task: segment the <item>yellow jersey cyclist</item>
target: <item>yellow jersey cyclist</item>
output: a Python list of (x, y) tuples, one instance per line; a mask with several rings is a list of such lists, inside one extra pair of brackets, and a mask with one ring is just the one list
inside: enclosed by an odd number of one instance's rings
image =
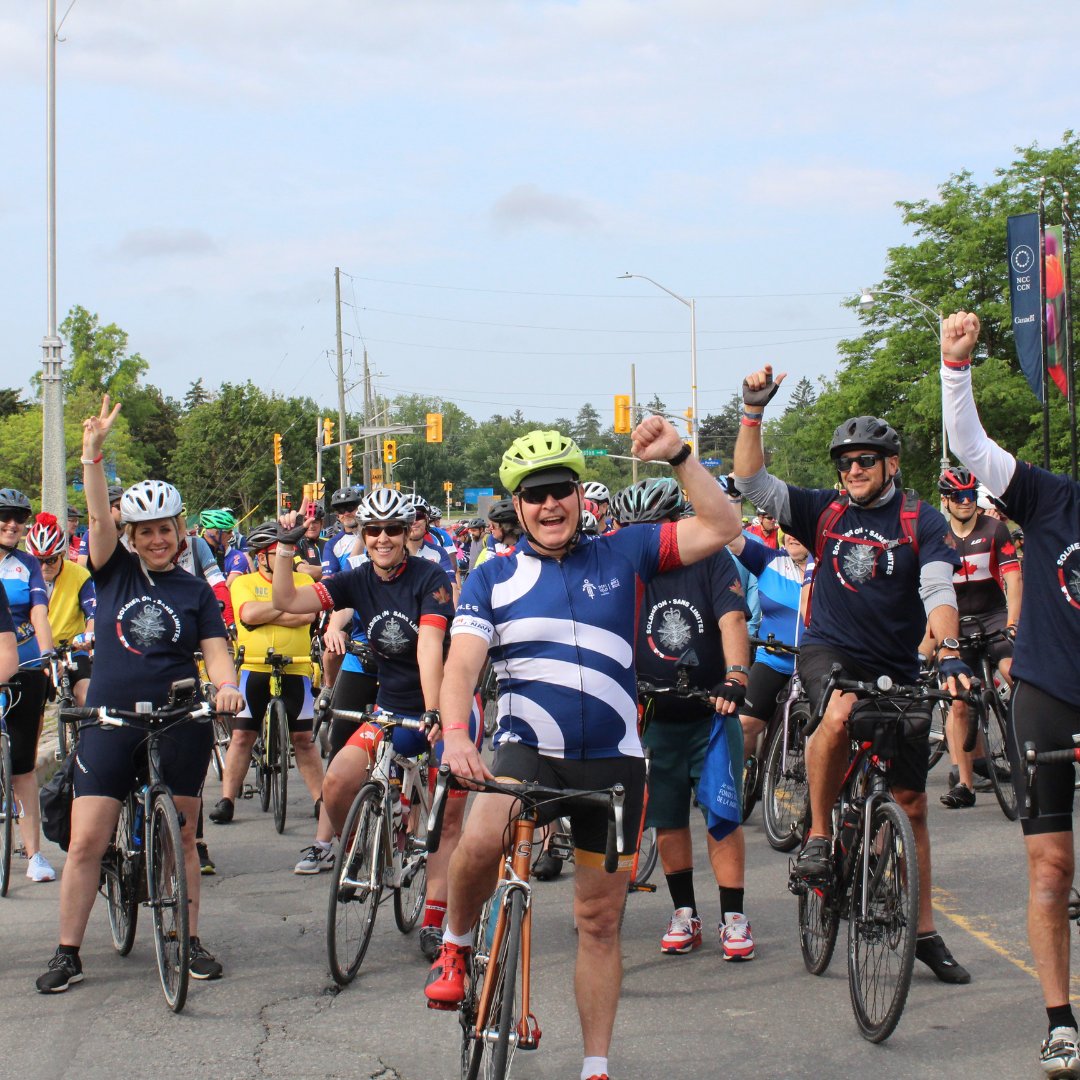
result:
[[(313, 613), (293, 614), (277, 609), (272, 602), (272, 562), (277, 547), (279, 528), (277, 521), (268, 521), (254, 528), (247, 538), (248, 548), (256, 562), (256, 571), (235, 577), (230, 588), (234, 613), (237, 618), (237, 644), (245, 650), (240, 673), (240, 691), (247, 704), (232, 722), (232, 736), (226, 756), (221, 798), (209, 815), (217, 825), (233, 821), (235, 808), (251, 759), (251, 753), (270, 699), (270, 665), (264, 662), (269, 649), (294, 659), (285, 669), (282, 690), (296, 765), (314, 803), (319, 799), (322, 785), (322, 766), (318, 747), (310, 739), (313, 727), (312, 664), (310, 658), (311, 627), (317, 617)], [(313, 583), (309, 575), (294, 572), (294, 583), (297, 588)]]
[[(130, 552), (119, 540), (110, 512), (103, 462), (103, 446), (118, 414), (119, 404), (111, 408), (106, 394), (99, 414), (84, 421), (82, 458), (89, 519), (89, 558), (96, 589), (99, 617), (95, 644), (96, 660), (86, 704), (134, 711), (137, 702), (165, 705), (173, 682), (198, 676), (194, 653), (201, 650), (209, 677), (217, 687), (217, 708), (233, 712), (243, 706), (218, 604), (208, 583), (178, 568), (175, 562), (184, 528), (182, 499), (175, 487), (162, 481), (145, 480), (124, 491), (121, 505)], [(114, 834), (123, 801), (136, 783), (143, 733), (133, 728), (104, 728), (90, 724), (81, 732), (76, 759), (69, 849), (61, 880), (59, 946), (36, 985), (41, 994), (55, 994), (84, 979), (80, 950), (100, 880), (102, 856)], [(161, 771), (183, 819), (182, 840), (189, 896), (190, 973), (199, 980), (220, 978), (223, 966), (205, 949), (198, 935), (201, 877), (194, 837), (214, 735), (210, 725), (188, 720), (176, 724), (161, 742)]]
[(26, 538), (27, 551), (39, 562), (48, 598), (48, 619), (55, 642), (66, 642), (81, 645), (71, 656), (75, 666), (70, 678), (76, 705), (84, 705), (91, 672), (89, 650), (94, 631), (95, 591), (89, 570), (65, 556), (69, 543), (66, 533), (60, 529), (55, 517), (47, 513), (39, 513)]

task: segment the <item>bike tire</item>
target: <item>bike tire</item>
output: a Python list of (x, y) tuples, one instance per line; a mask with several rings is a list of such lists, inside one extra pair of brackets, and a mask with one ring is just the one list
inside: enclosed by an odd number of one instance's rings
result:
[(215, 716), (212, 722), (214, 737), (212, 752), (212, 766), (216, 777), (219, 781), (223, 779), (225, 757), (230, 737), (227, 723), (220, 717)]
[(763, 825), (767, 840), (773, 849), (783, 852), (791, 851), (798, 846), (804, 825), (804, 812), (808, 789), (804, 749), (805, 742), (800, 729), (802, 723), (810, 717), (807, 709), (800, 710), (796, 705), (789, 713), (786, 764), (785, 768), (785, 728), (779, 724), (771, 737), (766, 751), (762, 791), (762, 811)]
[(70, 742), (71, 726), (59, 719), (61, 712), (68, 707), (75, 704), (74, 699), (70, 700), (62, 700), (57, 707), (57, 719), (56, 723), (58, 746), (58, 760), (62, 762), (66, 759), (71, 749)]
[(742, 823), (746, 823), (753, 811), (760, 797), (762, 773), (761, 762), (754, 754), (744, 760), (742, 779), (742, 795), (741, 799)]
[(146, 857), (149, 904), (153, 913), (155, 952), (162, 989), (169, 1007), (177, 1013), (183, 1009), (188, 989), (190, 954), (188, 891), (179, 817), (171, 796), (164, 792), (159, 792), (153, 796), (150, 825), (147, 831)]
[(1008, 728), (1004, 705), (996, 690), (992, 687), (984, 690), (985, 715), (983, 733), (985, 758), (989, 775), (999, 806), (1008, 820), (1015, 821), (1018, 816), (1018, 805), (1014, 786), (1012, 782), (1011, 765), (1007, 749)]
[(275, 828), (278, 834), (283, 834), (287, 813), (287, 796), (291, 738), (289, 731), (287, 712), (283, 701), (279, 698), (273, 698), (268, 706), (271, 713), (270, 723), (273, 734), (271, 752), (268, 756), (270, 775), (271, 800)]
[(142, 866), (141, 856), (132, 854), (138, 850), (134, 833), (135, 799), (130, 793), (122, 804), (113, 842), (103, 861), (103, 873), (111, 936), (114, 947), (120, 956), (129, 955), (135, 939), (138, 913), (138, 879)]
[(799, 893), (798, 915), (800, 934), (800, 946), (805, 967), (810, 974), (821, 975), (827, 970), (834, 952), (839, 926), (839, 913), (835, 906), (832, 892), (827, 888), (808, 886), (805, 892)]
[[(919, 878), (914, 834), (906, 813), (895, 803), (888, 799), (874, 804), (871, 821), (869, 854), (860, 841), (851, 890), (848, 933), (848, 981), (853, 1010), (861, 1035), (870, 1042), (881, 1043), (893, 1033), (903, 1011), (910, 987), (915, 954), (919, 906)], [(868, 915), (862, 916), (864, 860), (871, 860), (867, 872)]]
[[(930, 752), (928, 763), (928, 770), (933, 769), (936, 765), (948, 751), (948, 747), (946, 735), (946, 724), (950, 711), (948, 702), (936, 701), (932, 709)], [(938, 728), (940, 731), (940, 738), (933, 738)]]
[(423, 912), (426, 898), (427, 868), (427, 853), (426, 849), (427, 823), (430, 806), (427, 798), (419, 798), (421, 788), (413, 788), (413, 798), (403, 852), (395, 853), (395, 862), (399, 864), (402, 875), (413, 874), (408, 885), (399, 884), (393, 895), (395, 921), (400, 932), (406, 935), (413, 930)]
[(12, 782), (13, 778), (9, 736), (6, 732), (0, 733), (0, 898), (7, 895), (11, 873), (11, 860), (14, 840), (13, 831), (15, 815), (15, 800)]
[(657, 833), (654, 826), (643, 829), (638, 849), (638, 857), (637, 870), (634, 880), (636, 884), (641, 885), (646, 883), (656, 867), (658, 858)]
[(346, 986), (355, 979), (369, 944), (383, 886), (383, 792), (378, 784), (369, 782), (362, 787), (350, 809), (341, 836), (338, 862), (332, 876), (327, 922), (327, 948), (331, 975), (339, 986)]

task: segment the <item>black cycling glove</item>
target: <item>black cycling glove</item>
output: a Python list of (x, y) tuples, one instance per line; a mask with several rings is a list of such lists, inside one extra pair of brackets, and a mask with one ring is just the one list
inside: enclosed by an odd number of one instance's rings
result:
[(295, 545), (305, 533), (307, 528), (306, 522), (289, 529), (284, 529), (279, 526), (278, 537), (278, 542), (287, 545)]
[(742, 400), (745, 405), (756, 407), (763, 407), (769, 403), (778, 391), (780, 385), (775, 382), (771, 373), (767, 377), (766, 385), (759, 389), (750, 389), (745, 378), (742, 383)]
[(949, 657), (942, 659), (938, 662), (938, 671), (943, 680), (953, 676), (967, 676), (970, 681), (973, 672), (964, 660), (958, 657)]
[(716, 685), (711, 692), (718, 701), (731, 701), (738, 707), (742, 707), (745, 703), (746, 697), (746, 687), (741, 683), (734, 680), (728, 680)]

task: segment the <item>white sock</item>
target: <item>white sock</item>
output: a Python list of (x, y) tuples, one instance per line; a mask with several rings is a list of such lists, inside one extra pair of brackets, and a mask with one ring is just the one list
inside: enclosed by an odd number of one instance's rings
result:
[(590, 1077), (607, 1075), (608, 1061), (607, 1057), (585, 1057), (581, 1074), (581, 1080), (589, 1080)]
[(461, 947), (471, 948), (473, 941), (473, 934), (471, 930), (463, 934), (455, 934), (447, 928), (444, 932), (443, 940), (444, 944), (452, 944)]
[(315, 842), (315, 846), (319, 847), (322, 851), (329, 851), (333, 845), (332, 841), (320, 841), (316, 839)]

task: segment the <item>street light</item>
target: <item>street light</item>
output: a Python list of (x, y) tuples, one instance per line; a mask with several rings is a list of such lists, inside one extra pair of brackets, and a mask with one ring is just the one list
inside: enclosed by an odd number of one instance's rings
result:
[(628, 272), (618, 276), (619, 280), (638, 278), (649, 282), (689, 308), (691, 323), (691, 439), (694, 452), (700, 457), (698, 442), (698, 433), (699, 421), (697, 391), (696, 309), (695, 300), (685, 298), (648, 276)]
[[(941, 325), (943, 317), (941, 313), (916, 297), (906, 293), (883, 289), (873, 290), (863, 287), (857, 306), (861, 312), (867, 313), (873, 308), (877, 295), (885, 295), (905, 300), (915, 305), (941, 345)], [(950, 466), (945, 416), (944, 403), (942, 400), (941, 457), (940, 465), (942, 472)]]

